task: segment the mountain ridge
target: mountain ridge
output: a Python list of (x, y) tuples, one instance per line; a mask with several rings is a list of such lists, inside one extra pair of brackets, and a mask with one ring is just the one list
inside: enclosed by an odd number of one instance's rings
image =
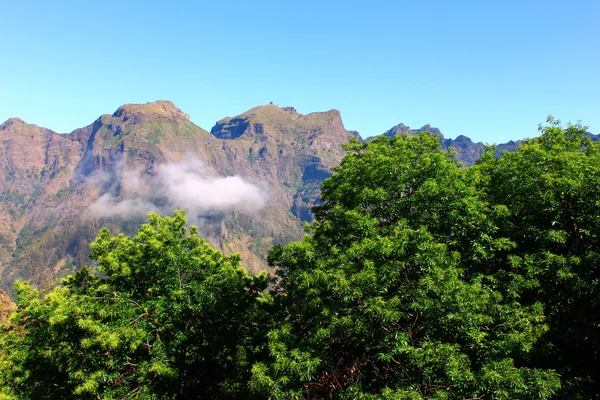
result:
[[(10, 292), (14, 279), (28, 279), (42, 287), (50, 285), (63, 275), (87, 263), (88, 245), (102, 225), (106, 225), (114, 231), (134, 231), (144, 219), (146, 207), (157, 207), (162, 212), (169, 212), (176, 199), (169, 197), (176, 184), (165, 179), (166, 168), (175, 168), (201, 185), (236, 183), (238, 189), (264, 187), (268, 192), (268, 204), (259, 211), (236, 207), (209, 211), (198, 209), (193, 217), (212, 243), (227, 253), (240, 252), (245, 265), (255, 271), (266, 268), (265, 254), (272, 245), (298, 239), (302, 236), (302, 224), (311, 218), (310, 207), (318, 201), (320, 184), (343, 155), (341, 144), (354, 135), (345, 130), (338, 111), (302, 116), (290, 108), (267, 107), (268, 114), (258, 107), (248, 121), (264, 128), (255, 135), (231, 139), (212, 134), (192, 123), (187, 115), (169, 101), (142, 104), (124, 105), (111, 114), (103, 114), (87, 126), (62, 134), (15, 119), (3, 123), (0, 137), (1, 183), (0, 220), (6, 228), (0, 235), (0, 286)], [(104, 208), (101, 216), (89, 216), (93, 204)], [(131, 206), (132, 214), (109, 214)], [(157, 186), (166, 193), (145, 193)], [(191, 154), (198, 161), (186, 161)]]
[[(210, 242), (227, 254), (240, 253), (244, 264), (253, 272), (267, 268), (265, 255), (272, 246), (301, 238), (303, 224), (312, 220), (311, 207), (320, 201), (320, 186), (344, 155), (341, 145), (352, 138), (362, 140), (357, 132), (346, 130), (339, 110), (302, 114), (292, 107), (282, 107), (272, 104), (258, 106), (237, 115), (221, 119), (208, 131), (194, 124), (185, 113), (168, 100), (140, 104), (124, 104), (111, 114), (104, 114), (88, 125), (63, 135), (13, 117), (0, 124), (0, 288), (10, 293), (14, 279), (26, 279), (43, 288), (51, 285), (61, 277), (88, 263), (89, 245), (102, 225), (114, 231), (134, 232), (144, 220), (147, 211), (168, 213), (182, 204), (190, 205), (190, 217)], [(466, 135), (447, 140), (438, 128), (426, 125), (417, 130), (399, 123), (382, 135), (389, 136), (429, 131), (439, 137), (443, 149), (453, 148), (459, 161), (466, 165), (474, 163), (484, 150), (484, 144), (472, 142)], [(497, 146), (497, 152), (516, 149), (518, 142), (510, 142)]]

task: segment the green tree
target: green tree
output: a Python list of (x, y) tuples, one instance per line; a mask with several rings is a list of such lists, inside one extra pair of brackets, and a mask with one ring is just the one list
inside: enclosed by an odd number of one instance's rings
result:
[(246, 382), (249, 378), (249, 365), (260, 348), (260, 331), (262, 314), (258, 310), (268, 281), (265, 274), (250, 276), (239, 266), (239, 256), (226, 257), (198, 237), (196, 227), (187, 230), (184, 212), (176, 212), (174, 217), (160, 217), (154, 214), (149, 215), (150, 222), (142, 226), (135, 237), (111, 236), (107, 229), (103, 229), (92, 246), (92, 258), (98, 261), (101, 279), (85, 268), (41, 299), (27, 283), (17, 283), (18, 309), (11, 319), (17, 328), (4, 333), (2, 337), (0, 384), (6, 396), (11, 394), (19, 398), (230, 398), (245, 397)]
[(310, 228), (313, 235), (270, 252), (269, 261), (278, 268), (280, 280), (275, 299), (277, 307), (282, 310), (281, 323), (268, 334), (269, 359), (254, 365), (251, 388), (268, 398), (459, 399), (469, 398), (526, 399), (549, 398), (559, 387), (558, 377), (551, 369), (523, 367), (518, 361), (529, 353), (547, 329), (541, 303), (521, 304), (518, 298), (490, 283), (493, 277), (482, 274), (465, 275), (464, 270), (471, 262), (484, 263), (514, 245), (497, 231), (495, 221), (508, 211), (503, 205), (489, 206), (476, 186), (477, 175), (461, 169), (451, 156), (441, 151), (438, 138), (424, 134), (414, 137), (377, 138), (363, 145), (355, 141), (346, 146), (347, 155), (322, 188), (322, 205), (314, 208), (315, 222)]
[(491, 205), (505, 204), (508, 212), (497, 217), (498, 235), (506, 237), (514, 244), (510, 249), (498, 253), (491, 262), (471, 264), (469, 274), (491, 274), (495, 282), (501, 284), (524, 304), (543, 303), (549, 329), (527, 361), (530, 365), (556, 369), (562, 377), (563, 387), (559, 397), (567, 399), (580, 398), (584, 399), (599, 398), (600, 370), (600, 144), (592, 142), (585, 134), (585, 127), (573, 124), (563, 129), (558, 121), (549, 116), (549, 126), (540, 127), (541, 136), (523, 144), (517, 152), (504, 154), (503, 158), (495, 159), (489, 152), (472, 171), (480, 177), (479, 185)]
[(226, 257), (198, 238), (196, 228), (186, 229), (185, 215), (180, 211), (172, 217), (151, 216), (135, 237), (113, 236), (104, 228), (92, 246), (92, 258), (98, 261), (100, 276), (84, 268), (42, 298), (27, 283), (17, 283), (18, 308), (0, 334), (0, 399), (69, 398), (223, 398), (499, 399), (598, 398), (600, 335), (599, 255), (600, 215), (600, 145), (591, 142), (580, 125), (563, 127), (550, 118), (550, 126), (541, 128), (541, 136), (498, 159), (489, 151), (474, 168), (461, 169), (452, 156), (441, 151), (438, 138), (432, 135), (381, 137), (367, 143), (350, 142), (344, 160), (322, 187), (322, 204), (314, 208), (315, 221), (304, 240), (271, 250), (268, 261), (277, 268), (278, 279), (272, 280), (265, 275), (250, 276), (240, 267), (239, 256)]

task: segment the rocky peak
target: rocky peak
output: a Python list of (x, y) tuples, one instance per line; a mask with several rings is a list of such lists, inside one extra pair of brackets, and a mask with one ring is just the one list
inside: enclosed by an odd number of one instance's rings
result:
[(243, 113), (233, 117), (227, 117), (217, 121), (211, 130), (211, 134), (220, 139), (236, 139), (242, 136), (249, 137), (265, 134), (265, 126), (278, 129), (282, 126), (293, 125), (297, 124), (297, 117), (301, 117), (293, 107), (280, 107), (272, 103), (255, 107)]
[(286, 107), (282, 107), (283, 110), (290, 113), (291, 114), (299, 114), (295, 108), (290, 106)]
[(335, 109), (331, 109), (331, 110), (323, 112), (314, 112), (307, 115), (305, 116), (309, 119), (310, 119), (321, 122), (334, 121), (340, 121), (341, 123), (341, 114), (339, 110)]
[[(428, 124), (425, 125), (418, 129), (413, 129), (401, 123), (395, 126), (383, 134), (383, 136), (391, 137), (403, 134), (414, 136), (426, 132), (436, 135), (440, 140), (441, 148), (445, 151), (449, 151), (451, 147), (455, 154), (455, 158), (465, 166), (473, 165), (476, 161), (485, 151), (485, 146), (481, 143), (475, 143), (469, 138), (463, 135), (459, 135), (456, 139), (446, 139), (439, 129)], [(371, 137), (366, 140), (371, 140), (375, 137)]]
[(121, 118), (123, 122), (130, 121), (133, 123), (139, 123), (149, 121), (164, 119), (168, 119), (172, 120), (183, 119), (189, 120), (189, 116), (179, 109), (171, 101), (159, 100), (161, 101), (151, 102), (144, 104), (127, 104), (120, 107), (111, 115), (116, 118)]
[(0, 125), (0, 130), (5, 130), (14, 125), (27, 125), (27, 123), (21, 119), (19, 118), (9, 118), (9, 119), (1, 124)]
[(270, 104), (256, 107), (234, 117), (228, 117), (218, 121), (211, 130), (211, 134), (221, 139), (236, 139), (242, 137), (253, 137), (257, 135), (266, 135), (262, 138), (268, 137), (277, 142), (286, 137), (291, 138), (295, 137), (299, 141), (307, 140), (312, 142), (314, 135), (320, 135), (331, 136), (333, 140), (340, 143), (355, 135), (345, 130), (339, 111), (334, 109), (324, 112), (316, 112), (305, 115), (298, 113), (294, 107), (280, 107), (272, 103)]
[(53, 137), (57, 137), (62, 136), (49, 129), (37, 126), (39, 125), (30, 124), (19, 118), (11, 118), (0, 125), (0, 132), (3, 132), (3, 135), (8, 135), (8, 137), (15, 138), (19, 137), (22, 138), (43, 138), (49, 139)]
[(424, 126), (417, 130), (419, 132), (428, 132), (433, 134), (437, 136), (441, 139), (443, 140), (445, 138), (439, 129), (428, 124), (424, 125)]
[(600, 141), (600, 134), (593, 134), (589, 132), (584, 133), (593, 141)]
[(439, 129), (435, 127), (433, 127), (429, 124), (424, 125), (419, 129), (412, 129), (408, 126), (402, 123), (400, 123), (389, 130), (383, 134), (384, 136), (391, 137), (402, 134), (406, 134), (410, 136), (417, 135), (424, 132), (428, 132), (434, 134), (442, 140), (445, 138)]
[(454, 142), (466, 142), (473, 143), (471, 139), (463, 135), (460, 135), (455, 138), (457, 139), (454, 139)]
[(384, 133), (383, 135), (386, 136), (390, 137), (409, 132), (410, 131), (410, 127), (402, 123), (400, 123)]

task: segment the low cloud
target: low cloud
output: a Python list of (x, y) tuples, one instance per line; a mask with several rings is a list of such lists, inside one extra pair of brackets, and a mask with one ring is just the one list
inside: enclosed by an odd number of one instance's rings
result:
[[(123, 163), (116, 163), (113, 178), (119, 184), (118, 197), (112, 194), (116, 192), (115, 188), (97, 199), (89, 208), (90, 215), (98, 217), (144, 215), (150, 212), (170, 212), (174, 209), (184, 208), (192, 215), (208, 215), (215, 212), (233, 210), (255, 211), (265, 207), (267, 197), (264, 190), (239, 176), (220, 177), (208, 172), (201, 160), (190, 156), (180, 162), (171, 162), (159, 165), (153, 175), (144, 175), (141, 170), (126, 170)], [(100, 175), (92, 177), (91, 183), (107, 180)]]
[(151, 212), (160, 211), (151, 202), (138, 198), (120, 200), (107, 193), (103, 195), (90, 205), (88, 209), (91, 215), (97, 217), (110, 217), (114, 216), (123, 217), (131, 215), (145, 215)]

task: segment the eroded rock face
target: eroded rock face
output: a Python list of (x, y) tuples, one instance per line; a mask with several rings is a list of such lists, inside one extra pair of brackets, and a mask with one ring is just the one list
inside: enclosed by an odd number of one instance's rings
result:
[(292, 213), (294, 217), (302, 222), (310, 221), (313, 217), (309, 209), (318, 202), (320, 194), (319, 189), (320, 183), (331, 174), (331, 168), (339, 163), (343, 155), (342, 145), (352, 137), (361, 138), (358, 134), (345, 129), (339, 111), (333, 110), (302, 115), (294, 107), (281, 107), (272, 104), (257, 107), (237, 116), (223, 119), (217, 122), (210, 133), (223, 141), (223, 148), (227, 148), (230, 159), (234, 159), (238, 173), (251, 170), (260, 175), (273, 189), (272, 195), (277, 204), (285, 205), (286, 210)]
[(220, 139), (235, 139), (243, 135), (251, 136), (263, 134), (264, 130), (262, 124), (254, 124), (243, 118), (232, 118), (219, 121), (211, 130), (211, 133)]
[[(199, 225), (203, 234), (226, 253), (239, 252), (246, 266), (254, 271), (266, 268), (264, 257), (272, 245), (299, 239), (302, 235), (302, 223), (312, 219), (310, 208), (319, 200), (319, 185), (344, 155), (340, 144), (358, 135), (345, 129), (338, 110), (302, 115), (291, 107), (282, 108), (272, 105), (257, 107), (237, 116), (219, 121), (210, 133), (192, 123), (186, 114), (169, 102), (160, 101), (138, 105), (124, 105), (111, 114), (102, 115), (92, 124), (64, 135), (13, 118), (0, 125), (0, 187), (4, 196), (0, 204), (0, 286), (10, 291), (14, 279), (28, 279), (38, 286), (50, 285), (66, 274), (89, 262), (89, 244), (103, 224), (115, 231), (135, 232), (144, 219), (143, 214), (91, 217), (89, 208), (103, 196), (119, 201), (128, 199), (132, 178), (142, 181), (153, 179), (162, 164), (182, 162), (191, 155), (201, 161), (203, 173), (213, 176), (237, 176), (263, 189), (269, 199), (261, 210), (214, 211), (200, 215), (189, 215), (191, 221)], [(143, 199), (152, 202), (162, 212), (167, 210), (162, 193), (152, 193)]]

